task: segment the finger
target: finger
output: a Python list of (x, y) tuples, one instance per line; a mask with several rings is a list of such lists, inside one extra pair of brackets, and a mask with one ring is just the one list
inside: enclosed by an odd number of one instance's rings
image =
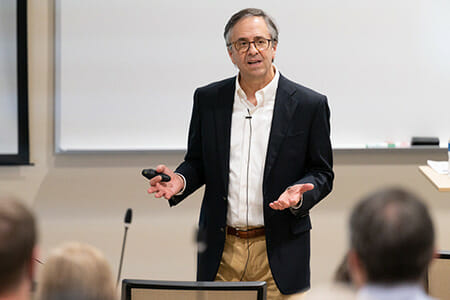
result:
[(280, 196), (277, 200), (270, 203), (269, 206), (273, 209), (279, 210), (281, 208), (280, 205), (281, 201), (286, 197), (286, 192), (284, 192), (284, 193), (280, 195)]
[(151, 187), (146, 191), (150, 194), (157, 192), (159, 189), (155, 187), (151, 186), (153, 187)]
[(297, 205), (299, 198), (297, 197), (293, 197), (295, 198), (291, 198), (278, 200), (280, 203), (279, 205), (280, 209), (285, 209), (290, 207), (293, 206)]
[(284, 209), (281, 207), (283, 207), (281, 203), (282, 202), (278, 200), (273, 202), (270, 205), (270, 207), (274, 209), (279, 210)]
[(158, 183), (157, 185), (153, 186), (152, 186), (147, 190), (149, 193), (162, 192), (164, 193), (166, 189), (164, 186)]
[(172, 198), (173, 194), (172, 192), (167, 192), (164, 194), (164, 198), (168, 200)]
[(289, 200), (288, 202), (284, 202), (280, 203), (281, 210), (282, 208), (283, 210), (290, 207), (291, 205)]
[(275, 203), (271, 202), (273, 203), (270, 203), (269, 205), (272, 209), (277, 210), (278, 209)]
[(160, 182), (162, 181), (162, 177), (160, 175), (153, 177), (150, 181), (150, 185), (153, 186), (154, 186)]
[(283, 206), (285, 205), (279, 204), (275, 206), (274, 205), (273, 209), (278, 210), (283, 210), (287, 207)]
[(165, 165), (161, 164), (162, 165), (158, 165), (156, 168), (156, 171), (159, 173), (165, 173), (165, 171), (167, 168)]
[(164, 194), (164, 192), (163, 191), (160, 191), (156, 192), (154, 196), (157, 198), (161, 198)]

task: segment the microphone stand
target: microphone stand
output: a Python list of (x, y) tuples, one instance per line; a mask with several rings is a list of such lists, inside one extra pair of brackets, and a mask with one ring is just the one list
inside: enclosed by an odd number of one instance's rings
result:
[(132, 209), (130, 208), (128, 208), (126, 212), (124, 220), (125, 228), (123, 241), (121, 255), (120, 259), (119, 268), (117, 279), (116, 286), (118, 286), (121, 274), (122, 267), (123, 261), (124, 252), (125, 248), (126, 240), (128, 228), (130, 226), (132, 218)]
[(124, 253), (126, 240), (128, 228), (128, 225), (125, 225), (125, 229), (124, 234), (122, 248), (120, 261), (119, 265), (119, 269), (118, 274), (117, 281), (116, 285), (118, 286), (121, 274)]

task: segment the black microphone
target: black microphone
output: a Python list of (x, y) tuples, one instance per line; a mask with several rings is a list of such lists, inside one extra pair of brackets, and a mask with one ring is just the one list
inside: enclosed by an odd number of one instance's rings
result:
[(125, 248), (126, 240), (128, 228), (131, 223), (132, 219), (132, 209), (130, 208), (128, 208), (125, 215), (124, 222), (125, 228), (123, 241), (121, 255), (119, 266), (119, 268), (117, 280), (117, 284), (118, 286), (121, 274), (121, 273), (123, 261), (123, 257)]
[(126, 214), (124, 220), (125, 226), (129, 226), (130, 223), (131, 225), (132, 217), (132, 209), (130, 208), (128, 208), (126, 212)]
[(247, 108), (248, 115), (244, 117), (246, 118), (244, 119), (252, 119), (252, 117), (249, 109)]

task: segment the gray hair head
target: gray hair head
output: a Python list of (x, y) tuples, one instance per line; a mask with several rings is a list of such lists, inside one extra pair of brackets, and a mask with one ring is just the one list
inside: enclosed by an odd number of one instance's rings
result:
[(244, 18), (249, 17), (262, 17), (267, 25), (269, 32), (274, 43), (278, 43), (278, 30), (272, 18), (266, 14), (263, 10), (255, 8), (246, 8), (236, 13), (230, 18), (225, 27), (224, 32), (224, 36), (227, 46), (229, 47), (231, 42), (230, 40), (231, 32), (233, 28), (238, 22)]

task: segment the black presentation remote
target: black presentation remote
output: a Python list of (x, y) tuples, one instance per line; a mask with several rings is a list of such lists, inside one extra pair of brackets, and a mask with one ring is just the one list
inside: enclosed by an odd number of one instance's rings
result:
[(158, 176), (158, 175), (162, 177), (162, 182), (167, 182), (171, 180), (171, 177), (168, 175), (164, 173), (160, 173), (153, 169), (143, 169), (142, 171), (142, 175), (148, 179), (152, 179), (153, 177)]

